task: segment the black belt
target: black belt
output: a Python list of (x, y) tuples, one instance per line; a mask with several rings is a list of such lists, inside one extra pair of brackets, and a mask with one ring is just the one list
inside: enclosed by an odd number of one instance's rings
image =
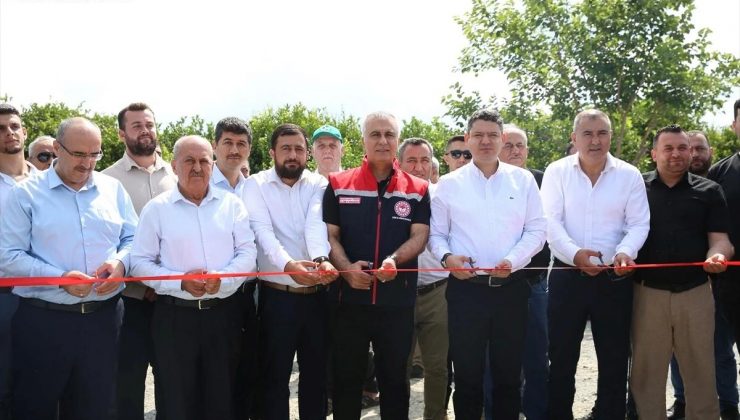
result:
[(513, 282), (520, 279), (524, 278), (524, 270), (520, 270), (512, 273), (508, 276), (504, 278), (491, 276), (487, 275), (478, 275), (468, 280), (464, 280), (472, 283), (485, 285), (489, 287), (499, 287), (504, 286)]
[(165, 304), (199, 310), (204, 310), (213, 308), (224, 302), (231, 297), (222, 299), (220, 298), (198, 299), (191, 300), (178, 298), (173, 296), (165, 295), (159, 295), (157, 301)]
[(437, 288), (442, 286), (446, 284), (447, 282), (447, 278), (445, 278), (435, 282), (417, 287), (416, 293), (418, 297), (426, 294)]
[(0, 294), (8, 294), (12, 292), (12, 287), (0, 287)]
[(51, 310), (76, 313), (83, 314), (87, 314), (95, 312), (105, 307), (116, 304), (118, 300), (118, 295), (102, 301), (95, 301), (83, 302), (75, 304), (58, 304), (35, 298), (22, 298), (21, 302), (28, 304), (35, 307)]
[(641, 280), (636, 280), (636, 283), (643, 285), (643, 286), (655, 289), (669, 291), (673, 293), (678, 293), (686, 291), (695, 288), (704, 284), (708, 281), (708, 278), (705, 278), (700, 281), (696, 281), (685, 283), (673, 284), (649, 279)]
[(289, 293), (296, 294), (308, 295), (317, 293), (322, 291), (326, 289), (326, 286), (321, 284), (313, 286), (301, 287), (292, 287), (292, 286), (275, 283), (263, 280), (260, 281), (262, 285), (273, 289)]
[(256, 288), (257, 281), (256, 280), (252, 280), (250, 281), (246, 281), (240, 286), (238, 290), (243, 293), (248, 294), (253, 294)]

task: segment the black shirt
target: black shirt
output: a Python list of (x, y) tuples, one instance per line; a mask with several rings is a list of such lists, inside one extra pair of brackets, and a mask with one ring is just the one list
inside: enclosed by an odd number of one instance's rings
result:
[[(709, 247), (708, 232), (727, 232), (729, 225), (729, 214), (723, 191), (717, 183), (707, 179), (687, 172), (675, 186), (669, 187), (660, 179), (657, 170), (643, 174), (650, 210), (650, 231), (643, 247), (639, 252), (637, 263), (701, 262), (705, 260)], [(704, 283), (709, 279), (702, 267), (673, 267), (675, 268), (639, 269), (635, 277), (636, 281), (641, 281), (648, 286), (660, 289), (679, 291), (686, 290)]]
[[(733, 155), (722, 160), (711, 167), (708, 174), (708, 178), (720, 184), (722, 188), (726, 198), (730, 215), (729, 239), (736, 248), (740, 247), (740, 153), (734, 153)], [(725, 274), (733, 277), (740, 280), (740, 267), (734, 267), (730, 266)], [(736, 250), (735, 255), (731, 260), (736, 261), (740, 261), (740, 248)]]

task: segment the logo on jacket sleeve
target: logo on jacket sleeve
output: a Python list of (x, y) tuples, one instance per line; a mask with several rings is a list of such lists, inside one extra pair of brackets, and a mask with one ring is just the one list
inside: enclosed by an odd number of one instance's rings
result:
[(405, 218), (409, 216), (411, 212), (411, 208), (410, 204), (406, 201), (398, 201), (394, 206), (394, 210), (397, 216), (402, 217), (400, 218)]

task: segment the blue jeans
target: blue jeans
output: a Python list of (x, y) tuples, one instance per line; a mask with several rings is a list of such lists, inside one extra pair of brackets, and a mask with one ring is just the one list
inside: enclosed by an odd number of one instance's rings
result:
[[(528, 303), (528, 322), (522, 362), (522, 368), (524, 379), (522, 397), (522, 410), (528, 420), (543, 420), (547, 418), (547, 385), (549, 366), (547, 351), (548, 345), (547, 316), (547, 305), (548, 301), (547, 290), (547, 272), (543, 272), (536, 277), (530, 280), (530, 295)], [(484, 379), (484, 390), (485, 416), (486, 420), (492, 420), (492, 380), (490, 372), (490, 362), (486, 358), (486, 367)]]
[[(738, 396), (736, 362), (734, 357), (733, 346), (735, 341), (733, 331), (723, 314), (720, 301), (715, 296), (715, 332), (714, 336), (715, 356), (716, 385), (720, 404), (720, 410), (738, 407)], [(674, 388), (674, 395), (675, 399), (685, 402), (683, 381), (680, 374), (680, 369), (674, 356), (671, 360), (671, 382)]]

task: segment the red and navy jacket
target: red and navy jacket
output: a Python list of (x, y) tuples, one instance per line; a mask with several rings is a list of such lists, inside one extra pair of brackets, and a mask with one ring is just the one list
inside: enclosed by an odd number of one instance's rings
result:
[[(412, 223), (430, 224), (430, 201), (427, 182), (400, 170), (396, 161), (391, 176), (386, 180), (378, 182), (373, 175), (366, 158), (360, 167), (337, 173), (330, 174), (323, 202), (323, 218), (325, 222), (340, 227), (340, 241), (350, 262), (361, 260), (373, 262), (373, 268), (379, 267), (383, 260), (409, 239)], [(375, 279), (369, 291), (354, 289), (341, 277), (329, 287), (329, 297), (336, 302), (359, 304), (373, 304), (393, 306), (413, 306), (415, 302), (418, 272), (399, 272), (394, 280), (383, 283)], [(418, 264), (415, 258), (396, 268), (417, 268)]]

